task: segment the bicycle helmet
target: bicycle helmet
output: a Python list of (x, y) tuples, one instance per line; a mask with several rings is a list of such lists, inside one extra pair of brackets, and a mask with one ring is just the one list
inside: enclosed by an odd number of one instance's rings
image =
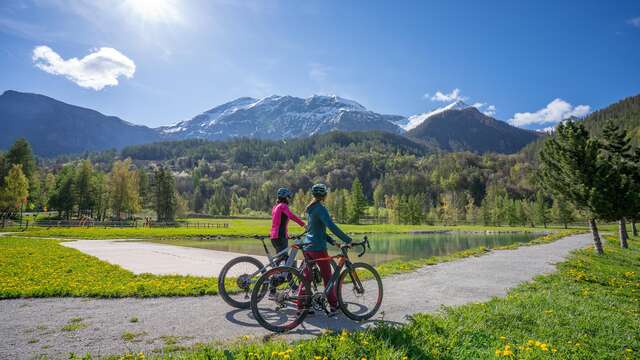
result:
[(328, 191), (326, 185), (321, 183), (320, 183), (312, 186), (311, 191), (312, 195), (315, 196), (324, 196), (326, 195)]
[(292, 194), (287, 188), (283, 187), (277, 190), (277, 197), (280, 198), (289, 198), (293, 195)]

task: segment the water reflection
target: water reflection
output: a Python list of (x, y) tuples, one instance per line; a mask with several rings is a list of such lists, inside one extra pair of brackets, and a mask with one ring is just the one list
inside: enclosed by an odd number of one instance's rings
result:
[[(353, 261), (363, 261), (373, 264), (378, 264), (392, 260), (406, 260), (424, 258), (451, 254), (459, 251), (482, 246), (490, 248), (512, 244), (528, 242), (541, 234), (521, 233), (494, 234), (453, 233), (425, 233), (421, 234), (372, 234), (368, 235), (371, 245), (371, 250), (361, 258), (357, 258), (355, 249), (351, 256)], [(153, 242), (167, 244), (241, 253), (253, 255), (264, 255), (264, 250), (259, 240), (253, 239), (230, 239), (207, 240), (179, 239), (153, 240)], [(355, 235), (354, 240), (359, 241), (364, 235)], [(334, 249), (330, 249), (331, 253), (336, 253)]]

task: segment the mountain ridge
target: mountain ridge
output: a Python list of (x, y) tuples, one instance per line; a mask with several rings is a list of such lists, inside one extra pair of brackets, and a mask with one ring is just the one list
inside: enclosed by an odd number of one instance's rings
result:
[(470, 106), (460, 110), (451, 109), (440, 112), (426, 118), (418, 125), (407, 132), (406, 136), (437, 145), (441, 149), (447, 151), (475, 151), (480, 153), (489, 152), (507, 153), (508, 154), (517, 152), (529, 143), (534, 141), (542, 135), (535, 131), (523, 129), (512, 126), (505, 122), (497, 120), (480, 112), (477, 108)]
[[(154, 128), (133, 124), (114, 116), (105, 115), (95, 110), (65, 103), (44, 95), (7, 90), (0, 97), (0, 122), (6, 123), (6, 130), (0, 133), (0, 148), (7, 149), (18, 137), (24, 137), (32, 143), (37, 154), (47, 156), (95, 151), (155, 142), (191, 139), (220, 140), (239, 138), (254, 138), (270, 140), (279, 140), (312, 136), (333, 131), (379, 131), (405, 136), (429, 145), (436, 145), (445, 151), (468, 150), (482, 153), (489, 151), (512, 153), (516, 151), (534, 139), (535, 132), (512, 127), (506, 123), (489, 117), (463, 102), (455, 102), (434, 110), (409, 117), (380, 114), (367, 109), (356, 101), (337, 96), (316, 95), (306, 98), (276, 95), (260, 98), (242, 97), (211, 108), (187, 120), (181, 121), (173, 125)], [(412, 119), (412, 128), (405, 130)], [(477, 137), (489, 139), (485, 141)]]

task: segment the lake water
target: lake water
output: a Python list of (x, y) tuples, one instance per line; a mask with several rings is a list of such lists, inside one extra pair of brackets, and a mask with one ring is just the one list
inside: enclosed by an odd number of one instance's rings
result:
[[(407, 260), (452, 254), (459, 251), (483, 246), (491, 248), (517, 243), (527, 242), (542, 235), (529, 233), (478, 234), (474, 233), (441, 233), (387, 234), (368, 234), (371, 246), (366, 255), (358, 260), (356, 248), (350, 254), (353, 261), (363, 261), (373, 264), (378, 264), (392, 260)], [(259, 240), (248, 238), (235, 238), (233, 239), (214, 239), (210, 240), (180, 239), (151, 240), (157, 243), (243, 253), (253, 255), (264, 255), (264, 250)], [(353, 235), (354, 241), (361, 241), (364, 235)], [(270, 242), (266, 240), (270, 250), (273, 251)], [(330, 246), (330, 252), (335, 253), (335, 248)]]

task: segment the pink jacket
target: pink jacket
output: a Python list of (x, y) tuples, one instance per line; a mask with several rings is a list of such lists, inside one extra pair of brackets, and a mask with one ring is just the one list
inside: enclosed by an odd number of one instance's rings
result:
[(273, 239), (278, 239), (281, 226), (284, 226), (284, 236), (288, 238), (288, 223), (289, 219), (291, 219), (303, 227), (306, 226), (304, 222), (290, 211), (286, 203), (277, 203), (272, 209), (272, 225), (270, 233), (270, 237)]

